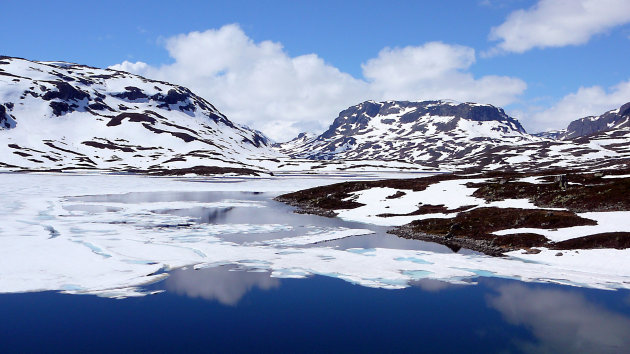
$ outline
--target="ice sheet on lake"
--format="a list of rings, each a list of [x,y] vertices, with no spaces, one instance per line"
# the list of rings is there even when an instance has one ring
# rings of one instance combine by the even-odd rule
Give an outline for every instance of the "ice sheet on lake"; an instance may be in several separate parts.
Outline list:
[[[326,227],[315,230],[306,227],[303,234],[288,239],[283,233],[292,226],[272,221],[261,223],[223,225],[208,223],[191,223],[190,217],[155,212],[169,205],[133,204],[116,203],[110,204],[94,203],[111,209],[83,212],[66,208],[78,202],[65,197],[92,194],[95,190],[102,194],[147,191],[207,191],[238,190],[280,191],[288,185],[301,188],[326,183],[322,180],[246,179],[231,183],[212,183],[197,179],[190,180],[131,176],[2,174],[0,186],[0,285],[0,292],[16,292],[56,290],[72,293],[87,293],[111,297],[137,296],[143,294],[137,286],[167,278],[165,271],[185,266],[210,267],[227,264],[268,271],[275,277],[304,277],[314,274],[330,276],[366,286],[388,288],[401,288],[416,280],[432,279],[455,283],[473,282],[480,275],[559,283],[608,289],[630,288],[630,250],[587,250],[564,252],[562,257],[554,256],[558,251],[544,250],[539,255],[528,255],[513,251],[508,258],[497,258],[480,255],[449,254],[424,251],[382,248],[364,249],[342,249],[318,242],[366,234],[370,230]],[[222,235],[230,232],[279,234],[276,239],[239,244],[225,240]],[[252,213],[261,209],[260,203],[251,203],[244,197],[245,203],[236,207],[251,208]],[[449,208],[471,201],[448,201]],[[212,206],[219,208],[235,201],[226,200]],[[469,193],[465,186],[450,186],[463,192]],[[381,197],[392,191],[383,191]]]
[[[280,238],[252,243],[252,245],[286,246],[296,246],[321,243],[322,242],[340,239],[353,236],[365,235],[374,233],[374,231],[366,229],[349,229],[341,228],[339,229],[332,230],[325,232],[311,232],[303,236]]]

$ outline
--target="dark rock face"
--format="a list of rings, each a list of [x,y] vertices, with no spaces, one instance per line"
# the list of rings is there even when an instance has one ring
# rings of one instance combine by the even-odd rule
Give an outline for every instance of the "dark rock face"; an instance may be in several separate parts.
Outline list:
[[[60,116],[70,111],[71,111],[71,106],[64,102],[63,102],[54,101],[49,103],[49,104],[52,109],[55,116]]]
[[[566,132],[562,138],[565,139],[572,139],[590,135],[615,129],[630,127],[630,102],[623,105],[617,110],[610,111],[598,116],[585,117],[574,121],[569,124]]]
[[[110,107],[103,103],[98,101],[95,102],[90,104],[89,103],[88,107],[93,110],[100,111],[104,110],[108,110],[112,111],[113,109],[110,108]]]
[[[147,99],[148,97],[147,95],[143,93],[141,89],[131,86],[125,87],[126,91],[118,94],[114,94],[113,96],[131,101],[132,101],[143,99]]]
[[[68,100],[72,100],[79,101],[85,99],[89,99],[90,95],[74,87],[66,82],[62,81],[56,81],[51,83],[58,89],[55,91],[49,91],[44,94],[42,98],[45,100],[49,101],[53,99]]]
[[[150,111],[149,114],[137,113],[122,113],[116,116],[110,120],[107,124],[107,126],[117,126],[122,123],[123,119],[127,118],[131,122],[146,122],[152,124],[156,123],[156,119],[150,116],[149,117]]]
[[[179,102],[186,100],[188,97],[188,95],[182,92],[178,92],[177,90],[173,89],[172,89],[167,92],[167,95],[163,97],[162,101],[167,104],[176,104]]]
[[[16,126],[16,122],[14,118],[7,112],[7,108],[12,108],[13,104],[6,104],[4,105],[0,104],[0,130],[9,129],[13,128]]]
[[[194,111],[195,108],[191,101],[192,93],[181,90],[170,89],[166,95],[159,93],[154,95],[149,98],[154,101],[161,103],[157,105],[158,108],[162,108],[170,110],[172,105],[179,104],[178,109],[184,111]]]

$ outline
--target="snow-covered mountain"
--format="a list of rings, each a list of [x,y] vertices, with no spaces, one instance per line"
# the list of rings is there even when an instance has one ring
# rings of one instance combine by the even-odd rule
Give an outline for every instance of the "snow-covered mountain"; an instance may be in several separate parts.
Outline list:
[[[564,167],[608,166],[628,163],[630,156],[630,129],[627,117],[630,104],[600,116],[585,118],[572,123],[566,130],[532,135],[527,133],[516,119],[510,117],[500,108],[489,105],[448,101],[425,101],[421,102],[393,101],[379,102],[367,101],[342,111],[327,131],[316,137],[303,136],[276,146],[280,151],[293,157],[320,160],[357,159],[411,162],[443,169],[458,170],[469,168],[494,169],[522,169]]]
[[[114,70],[96,68],[65,62],[39,62],[0,56],[0,149],[0,170],[66,170],[70,169],[172,173],[211,173],[265,171],[386,169],[403,170],[429,169],[458,170],[469,168],[496,169],[530,169],[556,167],[614,166],[627,163],[630,156],[630,103],[596,117],[586,117],[572,122],[565,130],[529,135],[518,121],[492,105],[446,101],[410,102],[406,101],[364,102],[341,112],[327,131],[318,136],[303,134],[288,142],[274,145],[260,132],[233,123],[207,101],[183,87]]]
[[[537,140],[527,133],[517,120],[510,117],[501,109],[493,106],[470,103],[457,103],[450,101],[425,101],[421,102],[393,101],[380,102],[366,101],[341,112],[327,131],[319,136],[306,139],[300,137],[281,145],[280,149],[291,156],[314,159],[365,158],[387,160],[404,160],[419,163],[430,163],[450,159],[455,156],[464,156],[500,144],[510,143],[519,144]]]
[[[237,168],[260,170],[260,164],[252,159],[278,155],[271,147],[266,137],[258,132],[232,122],[207,101],[183,87],[149,79],[123,72],[62,62],[39,62],[9,57],[0,57],[0,147],[4,151],[0,156],[0,168],[38,170],[61,169],[101,169],[117,171],[141,170],[150,171],[187,168],[198,166],[210,167],[219,172]]]

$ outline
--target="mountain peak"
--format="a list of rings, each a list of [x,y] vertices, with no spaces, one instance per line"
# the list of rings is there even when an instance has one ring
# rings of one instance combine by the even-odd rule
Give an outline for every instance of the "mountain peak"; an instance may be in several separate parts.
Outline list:
[[[443,159],[451,154],[474,145],[474,141],[481,141],[530,140],[534,138],[526,134],[525,130],[517,120],[507,115],[502,109],[488,104],[462,103],[449,100],[411,101],[366,101],[343,110],[326,131],[315,139],[293,139],[290,144],[281,144],[281,150],[295,157],[318,159],[354,158],[404,159],[414,161],[431,161]],[[419,151],[423,151],[422,156],[418,155]]]
[[[424,126],[434,124],[439,130],[446,131],[455,129],[460,120],[466,120],[478,122],[501,122],[503,126],[499,128],[505,133],[525,133],[525,128],[515,119],[510,117],[501,109],[488,104],[466,103],[460,103],[448,100],[432,100],[419,102],[403,101],[386,101],[380,102],[366,101],[342,111],[329,128],[321,137],[327,139],[337,134],[341,134],[346,136],[353,135],[360,131],[368,128],[375,118],[379,119],[382,124],[402,124],[417,123],[416,129],[422,130]]]

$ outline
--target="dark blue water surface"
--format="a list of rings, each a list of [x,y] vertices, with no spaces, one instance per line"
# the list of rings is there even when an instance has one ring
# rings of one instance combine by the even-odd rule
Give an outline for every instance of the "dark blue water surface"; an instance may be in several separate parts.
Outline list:
[[[317,276],[306,279],[277,279],[264,272],[249,272],[225,266],[216,268],[176,271],[166,280],[149,287],[164,292],[139,298],[111,299],[87,295],[69,295],[51,292],[0,295],[0,352],[85,352],[314,352],[463,352],[467,353],[518,352],[622,352],[630,350],[630,291],[607,291],[530,283],[482,277],[477,285],[450,285],[434,281],[417,283],[412,287],[400,290],[373,289],[351,284],[337,279]]]

